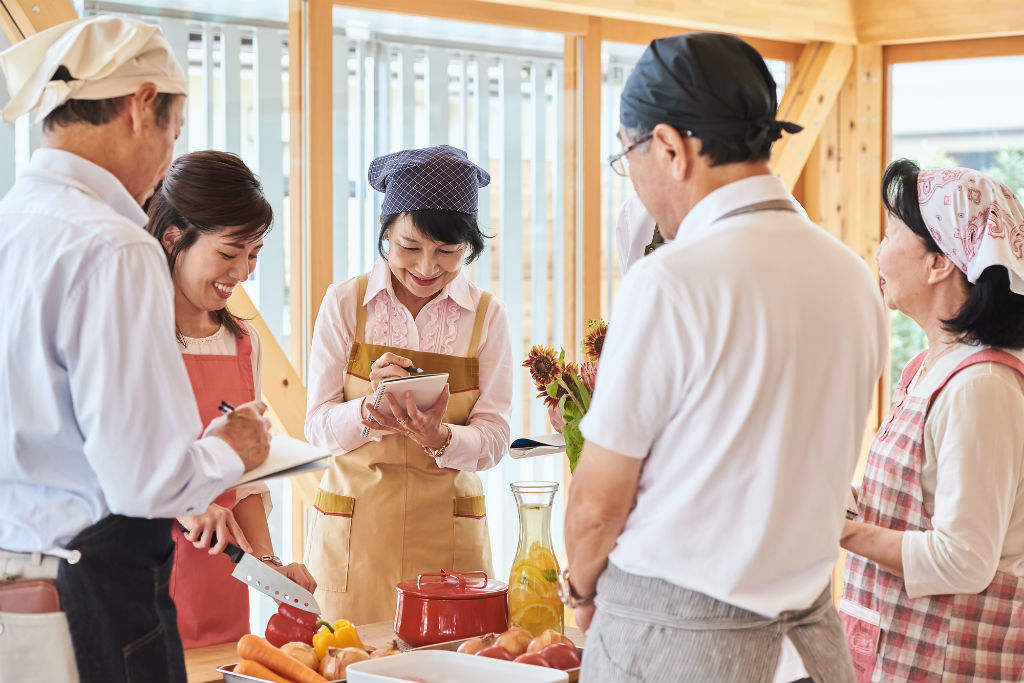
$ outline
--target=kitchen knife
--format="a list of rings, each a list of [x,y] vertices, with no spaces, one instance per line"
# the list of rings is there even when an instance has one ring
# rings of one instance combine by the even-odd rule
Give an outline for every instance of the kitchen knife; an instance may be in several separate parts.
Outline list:
[[[262,593],[278,601],[309,612],[319,615],[321,610],[313,595],[293,581],[248,553],[234,543],[228,542],[223,551],[236,566],[232,573],[232,576]],[[214,533],[211,543],[211,547],[218,542]],[[179,523],[179,527],[183,533],[187,533],[187,529]]]

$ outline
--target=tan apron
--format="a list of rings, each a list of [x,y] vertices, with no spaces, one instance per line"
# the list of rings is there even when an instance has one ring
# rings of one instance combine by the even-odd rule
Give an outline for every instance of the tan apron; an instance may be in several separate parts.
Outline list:
[[[493,570],[482,483],[475,473],[439,467],[420,445],[402,435],[390,434],[378,442],[371,442],[333,459],[317,492],[305,554],[305,563],[319,584],[315,594],[327,620],[347,619],[358,625],[394,619],[397,599],[395,587],[400,581],[445,568],[460,571],[482,570],[493,577]],[[344,396],[348,401],[372,393],[369,378],[372,362],[388,351],[406,357],[427,373],[448,372],[451,396],[443,420],[448,424],[465,425],[479,395],[479,363],[477,352],[490,295],[484,292],[479,302],[470,343],[465,357],[417,351],[364,343],[366,310],[363,305],[368,279],[365,273],[358,278],[357,316],[344,385]]]

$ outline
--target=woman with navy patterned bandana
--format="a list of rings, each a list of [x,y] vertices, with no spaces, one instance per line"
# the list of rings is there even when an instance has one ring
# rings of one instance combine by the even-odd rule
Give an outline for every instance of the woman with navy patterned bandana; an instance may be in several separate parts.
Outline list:
[[[373,160],[367,177],[371,186],[384,194],[378,237],[379,258],[370,272],[329,287],[316,321],[310,359],[309,401],[305,432],[310,442],[336,455],[318,490],[305,561],[318,582],[316,596],[327,618],[366,623],[394,618],[397,582],[442,568],[493,573],[482,484],[475,472],[495,466],[509,449],[513,354],[505,304],[464,277],[463,267],[478,257],[486,245],[476,217],[478,190],[489,183],[489,173],[470,161],[464,151],[445,145],[390,154]],[[389,397],[377,409],[365,400],[384,379],[408,376],[415,371],[449,373],[449,383],[433,407],[421,412],[409,396],[406,402]],[[364,425],[370,428],[368,437],[361,436]]]

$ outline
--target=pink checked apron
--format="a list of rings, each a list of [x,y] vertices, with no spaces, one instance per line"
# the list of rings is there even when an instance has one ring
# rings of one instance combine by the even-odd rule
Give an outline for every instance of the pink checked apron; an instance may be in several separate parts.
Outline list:
[[[913,599],[908,596],[903,579],[886,571],[873,562],[850,552],[846,562],[843,599],[839,608],[859,683],[890,681],[1020,681],[1024,676],[1024,579],[997,570],[991,584],[982,593],[929,596]],[[1024,363],[1006,352],[986,348],[970,356],[949,373],[927,399],[908,396],[908,387],[924,360],[925,352],[917,356],[904,368],[889,414],[872,443],[859,502],[862,522],[904,531],[930,530],[933,526],[924,506],[920,475],[923,453],[925,418],[936,396],[956,373],[976,363],[994,362],[1011,367],[1024,376]]]
[[[174,525],[173,534],[176,542],[175,557],[169,590],[177,609],[177,621],[183,647],[187,649],[235,641],[249,632],[249,602],[247,586],[231,576],[234,566],[225,554],[210,556],[206,550],[196,549]],[[252,345],[247,333],[237,340],[236,355],[203,355],[182,353],[198,406],[204,430],[219,414],[218,407],[223,400],[235,406],[254,400],[255,394],[251,357]],[[237,502],[234,489],[218,496],[214,503],[232,509]]]

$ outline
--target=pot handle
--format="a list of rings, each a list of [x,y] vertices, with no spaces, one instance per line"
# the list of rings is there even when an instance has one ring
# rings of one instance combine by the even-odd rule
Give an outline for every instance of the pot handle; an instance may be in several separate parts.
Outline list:
[[[419,574],[417,578],[417,588],[421,589],[424,578],[436,577],[440,577],[442,583],[452,579],[456,580],[460,590],[464,590],[468,584],[467,577],[482,576],[484,585],[486,585],[488,578],[487,573],[482,571],[462,572],[456,572],[452,570],[443,569],[438,573]]]

